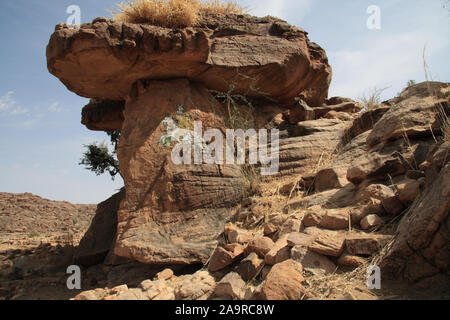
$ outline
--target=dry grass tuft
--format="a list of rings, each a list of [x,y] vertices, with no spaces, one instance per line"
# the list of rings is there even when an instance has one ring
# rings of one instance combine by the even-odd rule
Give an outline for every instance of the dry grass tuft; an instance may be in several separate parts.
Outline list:
[[[220,0],[206,0],[200,2],[200,12],[212,13],[225,14],[240,14],[245,13],[246,9],[238,5],[236,2],[232,1],[228,1],[224,2]]]
[[[197,23],[201,13],[214,13],[229,14],[231,13],[240,14],[244,12],[244,8],[241,7],[236,3],[232,1],[208,0],[204,1],[198,0],[128,0],[117,5],[119,11],[110,10],[113,16],[113,19],[121,22],[145,24],[150,24],[163,27],[174,28],[178,28],[192,26]]]
[[[379,107],[381,103],[381,94],[389,88],[386,88],[378,89],[375,87],[371,93],[370,92],[368,96],[364,95],[358,99],[365,107],[364,111],[375,109]]]
[[[444,104],[440,103],[436,106],[438,118],[440,122],[441,131],[444,139],[444,141],[450,141],[450,121],[445,110],[449,107],[447,105],[447,108]],[[426,61],[426,47],[424,47],[422,55],[423,62],[425,75],[426,79],[428,83],[428,90],[430,95],[434,95],[438,96],[438,95],[431,87],[430,82],[434,81],[429,71],[429,67]],[[433,133],[432,128],[431,131]]]

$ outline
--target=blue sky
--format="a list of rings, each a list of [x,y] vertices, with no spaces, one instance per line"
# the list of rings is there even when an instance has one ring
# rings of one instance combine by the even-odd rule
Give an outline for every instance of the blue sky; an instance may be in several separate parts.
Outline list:
[[[72,0],[1,0],[0,5],[0,34],[2,41],[0,48],[0,192],[31,192],[53,200],[66,200],[76,203],[97,203],[107,198],[124,184],[120,177],[113,182],[107,175],[98,177],[78,165],[85,143],[107,140],[106,134],[87,130],[80,122],[82,107],[89,101],[67,90],[58,80],[49,74],[46,67],[45,48],[56,24],[68,20],[67,7],[74,4],[81,8],[81,20],[86,23],[98,16],[109,16],[106,9],[113,9],[117,1],[105,0],[90,1]],[[242,0],[238,3],[250,8],[250,13],[260,16],[269,15],[277,16],[308,31],[310,39],[319,44],[326,50],[334,73],[329,96],[347,96],[355,99],[377,88],[389,87],[383,94],[383,98],[388,99],[400,91],[408,80],[425,81],[421,51],[427,46],[426,56],[433,78],[440,81],[449,81],[450,71],[448,61],[450,50],[450,0],[357,0]],[[381,10],[381,30],[368,30],[366,23],[370,15],[365,12],[370,5],[378,5]]]

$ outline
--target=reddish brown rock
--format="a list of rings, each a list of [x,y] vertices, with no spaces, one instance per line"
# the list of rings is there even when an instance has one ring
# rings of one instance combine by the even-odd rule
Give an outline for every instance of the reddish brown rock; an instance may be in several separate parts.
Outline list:
[[[343,121],[352,121],[354,118],[354,116],[344,112],[340,112],[332,110],[331,110],[323,116],[324,118],[329,119],[337,119]]]
[[[214,295],[217,297],[235,300],[235,299],[239,300],[243,299],[245,293],[244,290],[245,283],[239,275],[235,272],[231,272],[221,279],[216,285],[214,291]]]
[[[154,81],[141,88],[138,95],[132,100],[128,100],[124,113],[125,117],[118,149],[121,174],[125,180],[126,196],[118,213],[118,238],[113,252],[119,256],[145,263],[205,263],[216,246],[218,238],[233,213],[228,208],[236,206],[242,199],[244,190],[244,182],[240,168],[234,165],[177,165],[173,163],[170,152],[159,143],[166,130],[163,120],[170,114],[175,117],[180,106],[184,105],[184,117],[201,120],[205,129],[209,127],[221,128],[221,119],[214,115],[212,108],[213,97],[204,87],[193,84],[186,80],[163,81]]]
[[[88,129],[98,131],[108,131],[121,130],[124,119],[123,111],[125,107],[125,101],[117,101],[105,100],[101,101],[91,100],[89,104],[84,107],[82,111],[82,122]]]
[[[409,180],[405,182],[396,186],[398,191],[398,198],[402,203],[407,205],[410,204],[419,196],[420,192],[420,184],[418,181],[414,180]]]
[[[166,281],[161,280],[157,280],[151,288],[147,290],[146,295],[150,300],[159,301],[163,300],[161,301],[175,300],[175,296],[174,289],[165,282]]]
[[[398,198],[397,196],[393,196],[382,200],[382,205],[385,210],[388,214],[392,216],[396,216],[400,214],[405,210],[405,206],[403,204]]]
[[[362,185],[356,195],[356,201],[360,204],[376,204],[374,203],[380,204],[383,199],[389,198],[396,195],[395,194],[394,190],[387,186],[382,184],[370,184],[367,186]]]
[[[382,105],[377,108],[369,110],[363,112],[358,114],[358,117],[354,119],[352,125],[346,128],[344,135],[345,138],[342,142],[342,146],[345,146],[358,136],[364,133],[368,133],[363,137],[364,144],[366,143],[367,137],[371,132],[370,131],[373,127],[390,108],[388,105]]]
[[[302,221],[296,217],[294,216],[295,217],[288,218],[286,221],[281,227],[278,234],[278,238],[284,235],[289,234],[295,232],[299,232],[302,228]]]
[[[393,99],[387,102],[392,106],[376,124],[367,139],[367,144],[370,146],[405,137],[406,136],[410,139],[415,138],[432,137],[431,128],[436,135],[440,132],[438,117],[435,106],[440,103],[448,107],[448,102],[450,94],[450,85],[445,83],[431,82],[425,82],[409,87],[402,92],[399,97]]]
[[[319,118],[323,117],[330,112],[336,112],[355,113],[360,112],[364,107],[363,105],[348,98],[334,97],[326,101],[326,104],[314,109],[315,111],[316,118]]]
[[[265,255],[265,259],[264,259],[266,264],[273,265],[288,259],[290,258],[290,247],[288,246],[287,239],[289,236],[289,234],[284,234],[286,235],[283,235],[276,241],[274,245],[269,252]]]
[[[377,215],[376,214],[372,214],[365,217],[365,218],[361,220],[360,225],[363,230],[371,230],[376,229],[380,227],[385,224],[384,220]]]
[[[343,266],[356,268],[366,263],[366,259],[362,257],[350,254],[348,252],[344,252],[339,258],[337,261],[338,265]]]
[[[403,217],[397,229],[397,236],[389,250],[382,258],[380,265],[384,276],[389,279],[403,279],[412,284],[420,280],[425,284],[427,279],[431,285],[448,286],[450,282],[448,278],[448,273],[450,269],[450,262],[449,232],[450,220],[449,216],[450,208],[450,164],[447,164],[441,171],[434,182],[426,188],[421,196],[412,206],[408,214]],[[431,280],[440,276],[448,279],[437,283]]]
[[[293,174],[306,175],[317,169],[318,162],[331,155],[339,144],[347,122],[331,119],[319,119],[317,120],[307,121],[299,123],[288,130],[290,138],[280,139],[279,150],[280,168],[280,175],[289,175]]]
[[[315,119],[314,109],[313,109],[307,105],[304,101],[300,101],[294,108],[289,111],[289,119],[290,123],[295,124],[299,122],[311,120]]]
[[[320,222],[320,226],[323,228],[333,230],[339,230],[348,229],[350,225],[349,226],[349,221],[350,215],[349,210],[341,209],[327,209]]]
[[[175,296],[177,300],[194,300],[210,296],[215,288],[216,283],[213,277],[206,271],[199,271],[194,274],[187,277],[175,286]]]
[[[431,161],[435,167],[439,170],[445,166],[450,160],[450,141],[444,141],[432,156],[432,160]]]
[[[101,99],[124,100],[129,96],[135,82],[140,79],[166,79],[185,78],[203,83],[210,89],[227,92],[231,83],[235,85],[235,93],[258,96],[267,95],[281,101],[293,101],[300,93],[310,106],[320,106],[326,98],[331,77],[331,70],[324,51],[317,45],[309,41],[304,30],[289,25],[283,21],[275,18],[258,18],[247,15],[204,15],[196,27],[173,30],[154,26],[123,23],[107,20],[82,25],[80,29],[70,29],[65,26],[58,28],[52,36],[47,49],[48,70],[60,79],[71,90],[82,96]],[[251,86],[260,90],[248,90]],[[215,29],[210,29],[210,25],[215,25]]]
[[[323,230],[312,227],[305,229],[305,233],[311,235],[314,239],[312,243],[310,244],[309,249],[312,251],[325,256],[337,257],[341,255],[344,249],[345,235],[337,231]]]
[[[265,299],[270,300],[300,300],[304,299],[306,291],[302,285],[304,281],[302,273],[303,269],[301,264],[293,260],[287,260],[274,266],[273,267],[267,276],[265,284],[263,286],[262,291]]]
[[[296,232],[289,234],[287,238],[287,242],[288,246],[293,247],[298,245],[303,246],[308,246],[311,242],[313,238],[311,236],[304,233]]]
[[[262,237],[260,238],[254,239],[254,240],[250,242],[246,248],[246,253],[248,253],[255,252],[259,257],[264,258],[267,253],[274,247],[274,243],[271,238],[266,237]]]
[[[228,241],[233,244],[234,243],[245,244],[252,240],[254,238],[253,237],[252,233],[246,230],[243,230],[233,225],[227,225],[225,229],[225,233],[228,238]]]
[[[132,301],[149,300],[148,296],[140,289],[128,289],[130,290],[120,292],[114,299],[114,300],[123,301]]]
[[[126,284],[124,285],[120,285],[113,288],[109,291],[109,294],[112,295],[116,295],[121,292],[126,291],[129,289],[127,285]],[[146,290],[144,289],[143,289],[144,291]]]
[[[174,276],[174,272],[170,269],[167,268],[157,274],[156,277],[157,280],[168,280],[170,279]]]
[[[362,235],[348,236],[345,241],[345,244],[347,252],[353,255],[372,255],[379,252],[393,237],[388,235],[368,234],[360,234]]]
[[[234,262],[238,260],[244,253],[244,248],[239,245],[228,245],[227,248],[217,247],[213,253],[209,262],[208,269],[211,272],[215,272],[223,269],[230,265]]]
[[[317,192],[321,192],[332,189],[339,188],[343,187],[346,183],[346,179],[344,180],[334,168],[326,168],[328,169],[323,169],[318,172],[315,179],[314,186],[314,187]]]
[[[103,298],[101,294],[100,294],[95,290],[88,290],[90,291],[85,291],[78,294],[74,299],[74,300],[89,301],[101,300]]]
[[[292,259],[301,263],[304,269],[316,275],[320,275],[333,274],[337,269],[335,264],[331,260],[326,257],[311,251],[307,246],[299,245],[292,248],[291,255]]]
[[[261,260],[256,253],[252,252],[246,258],[241,261],[238,267],[238,272],[244,281],[249,281],[253,279],[257,274],[260,270],[263,262],[262,258]]]
[[[303,225],[306,227],[313,227],[318,226],[321,222],[323,215],[324,211],[318,209],[316,210],[311,210],[310,208],[310,210],[306,212],[302,221]]]
[[[268,220],[264,225],[264,235],[267,236],[272,234],[277,231],[281,229],[282,225],[286,222],[287,216],[282,214],[283,213],[275,212],[269,215]]]
[[[435,143],[433,138],[419,139],[410,138],[408,141],[403,138],[399,138],[393,141],[388,141],[384,144],[380,144],[371,148],[366,148],[364,156],[354,157],[347,171],[347,180],[357,185],[366,180],[389,181],[389,176],[394,177],[404,174],[412,167],[421,165],[424,161],[431,148]]]

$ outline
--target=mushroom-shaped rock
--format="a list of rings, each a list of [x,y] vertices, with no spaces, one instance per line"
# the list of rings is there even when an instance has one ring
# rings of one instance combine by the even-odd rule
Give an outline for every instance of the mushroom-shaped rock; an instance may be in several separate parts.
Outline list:
[[[324,50],[315,43],[310,42],[305,31],[276,18],[271,17],[259,18],[248,15],[234,15],[204,14],[195,27],[171,29],[151,25],[122,23],[112,20],[98,19],[91,23],[84,24],[77,29],[62,25],[58,25],[47,46],[47,59],[49,71],[63,82],[67,88],[81,96],[103,100],[125,101],[133,91],[133,87],[138,80],[162,80],[184,78],[203,83],[208,89],[227,92],[232,88],[234,93],[255,97],[269,97],[282,102],[291,103],[299,94],[311,106],[319,106],[325,102],[331,78],[331,68]]]
[[[226,116],[211,90],[245,95],[249,97],[274,99],[283,104],[291,104],[299,94],[302,100],[312,107],[320,106],[325,101],[331,77],[331,70],[324,51],[317,45],[310,42],[305,31],[272,17],[258,18],[247,15],[226,15],[206,14],[193,28],[171,29],[149,25],[122,23],[113,20],[97,19],[76,29],[58,24],[47,48],[48,70],[66,85],[68,89],[82,96],[91,98],[91,103],[83,109],[82,122],[92,130],[121,130],[121,135],[117,150],[120,172],[125,184],[125,195],[117,214],[117,233],[111,254],[149,264],[176,264],[205,263],[216,247],[226,224],[231,219],[232,209],[239,204],[244,194],[245,180],[239,166],[211,164],[195,165],[174,163],[171,153],[178,142],[190,137],[195,142],[195,122],[200,121],[204,131],[214,128],[226,132]]]

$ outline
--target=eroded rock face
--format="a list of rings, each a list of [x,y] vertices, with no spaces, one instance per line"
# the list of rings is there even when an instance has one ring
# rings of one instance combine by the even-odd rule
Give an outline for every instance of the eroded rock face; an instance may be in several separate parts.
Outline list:
[[[113,101],[109,100],[99,101],[91,100],[91,102],[83,108],[82,113],[82,124],[86,126],[89,130],[100,131],[120,131],[124,120],[123,111],[125,107],[125,101]]]
[[[398,228],[397,235],[388,253],[384,256],[380,266],[388,278],[402,278],[412,283],[416,283],[420,281],[432,281],[432,279],[440,279],[432,286],[450,286],[450,246],[449,222],[450,202],[450,163],[446,164],[435,181],[413,205],[409,212],[402,220]]]
[[[310,106],[319,106],[325,101],[331,79],[331,70],[324,50],[316,44],[309,41],[304,30],[294,27],[279,19],[270,17],[258,18],[247,15],[217,15],[209,14],[204,16],[198,26],[176,30],[147,25],[121,23],[104,19],[97,19],[93,23],[83,24],[80,29],[70,29],[64,25],[58,25],[50,40],[47,50],[48,69],[71,90],[82,96],[102,100],[126,100],[137,80],[144,79],[153,79],[158,80],[184,78],[201,82],[210,89],[227,92],[231,83],[236,86],[235,93],[244,94],[257,97],[267,95],[280,101],[291,102],[293,98],[301,94]]]
[[[120,206],[120,203],[124,197],[125,193],[124,188],[120,192],[98,205],[95,216],[88,230],[81,241],[74,254],[74,262],[79,265],[88,266],[94,265],[102,263],[108,253],[114,244],[117,227],[117,212]]]
[[[318,163],[323,161],[335,152],[336,148],[340,142],[347,122],[334,119],[320,119],[301,122],[294,127],[289,128],[290,134],[290,138],[280,139],[280,148],[279,152],[280,166],[280,175],[301,174],[309,173],[315,169]]]
[[[224,125],[212,111],[215,101],[204,86],[192,83],[187,80],[174,80],[172,81],[152,81],[141,85],[136,97],[128,101],[124,113],[125,119],[118,148],[118,155],[121,173],[125,181],[126,195],[118,214],[118,236],[114,251],[119,256],[147,263],[204,263],[209,258],[217,243],[218,238],[232,214],[230,208],[234,207],[241,201],[244,189],[244,181],[240,168],[233,165],[175,165],[171,158],[171,150],[160,143],[160,139],[165,133],[166,128],[163,121],[169,115],[176,117],[182,105],[184,117],[190,121],[202,120],[204,128],[220,128]]]
[[[371,147],[377,144],[405,137],[412,139],[423,137],[428,137],[432,135],[432,129],[435,134],[440,134],[440,128],[437,107],[441,105],[448,114],[449,111],[450,85],[445,83],[430,82],[426,82],[407,89],[397,98],[392,99],[388,103],[393,105],[375,125],[371,133],[367,138],[367,144]]]

